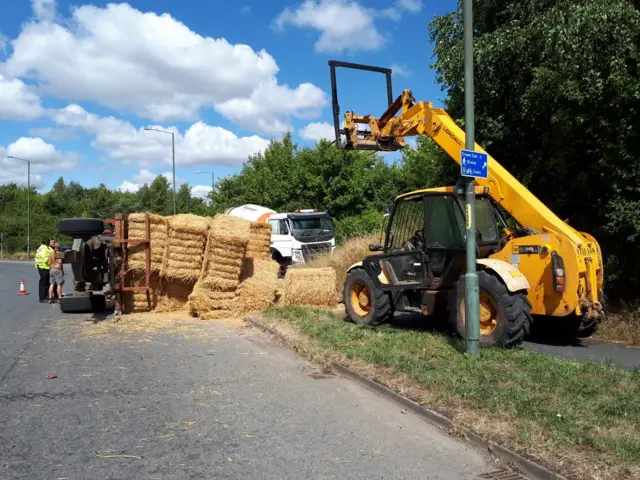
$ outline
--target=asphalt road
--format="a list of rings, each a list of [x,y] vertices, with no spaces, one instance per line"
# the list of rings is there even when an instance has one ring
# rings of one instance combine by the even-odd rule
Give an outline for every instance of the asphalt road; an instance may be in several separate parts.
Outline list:
[[[224,323],[192,321],[186,324],[171,322],[145,327],[144,323],[93,322],[87,315],[61,315],[57,306],[37,303],[37,275],[31,265],[0,263],[0,299],[4,312],[0,320],[0,479],[189,479],[194,478],[241,479],[365,478],[374,479],[471,479],[476,474],[496,469],[485,456],[439,431],[420,418],[345,378],[319,376],[316,368],[273,343],[268,337],[254,330],[236,331]],[[17,296],[19,277],[24,277],[31,296]]]

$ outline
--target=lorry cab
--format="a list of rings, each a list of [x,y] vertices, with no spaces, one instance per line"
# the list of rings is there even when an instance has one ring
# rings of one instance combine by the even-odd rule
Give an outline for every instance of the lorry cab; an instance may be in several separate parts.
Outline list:
[[[275,259],[288,265],[302,265],[316,255],[335,251],[335,242],[333,220],[329,214],[312,209],[296,210],[292,213],[285,213],[275,214],[269,217],[268,222],[272,227],[272,255]]]

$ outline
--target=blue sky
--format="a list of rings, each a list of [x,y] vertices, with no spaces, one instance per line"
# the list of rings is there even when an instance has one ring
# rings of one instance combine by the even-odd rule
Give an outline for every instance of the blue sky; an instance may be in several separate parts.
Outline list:
[[[319,137],[326,136],[332,122],[328,60],[333,59],[394,68],[394,96],[404,88],[412,89],[416,98],[440,104],[443,96],[429,66],[432,61],[427,24],[433,17],[455,9],[455,1],[383,0],[228,1],[218,0],[142,0],[119,4],[96,1],[88,3],[47,0],[4,0],[0,20],[0,183],[26,181],[26,170],[21,162],[4,158],[8,155],[32,159],[32,182],[45,191],[60,176],[92,187],[102,182],[109,186],[133,191],[156,175],[171,172],[171,135],[144,130],[145,126],[175,133],[177,179],[196,187],[194,193],[205,194],[211,176],[194,174],[195,170],[214,171],[218,178],[237,172],[250,153],[263,149],[269,139],[290,130],[299,144],[312,146]],[[338,76],[341,109],[378,115],[385,109],[385,91],[383,75],[339,69]]]

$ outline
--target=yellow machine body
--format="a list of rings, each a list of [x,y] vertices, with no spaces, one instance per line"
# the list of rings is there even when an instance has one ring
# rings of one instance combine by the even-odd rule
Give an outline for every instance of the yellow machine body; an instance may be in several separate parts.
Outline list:
[[[503,208],[523,227],[532,233],[518,237],[505,229],[508,240],[502,249],[488,257],[510,264],[524,274],[529,283],[528,298],[532,306],[532,313],[540,315],[565,316],[574,314],[579,316],[598,317],[602,312],[602,295],[604,279],[602,252],[599,245],[593,236],[575,230],[554,213],[492,157],[488,154],[488,179],[476,178],[476,193],[488,195]],[[382,150],[391,151],[404,148],[404,136],[428,135],[459,165],[465,144],[465,133],[443,109],[435,108],[428,102],[415,102],[410,90],[405,90],[381,117],[361,116],[346,111],[343,131],[346,135],[348,148],[360,150]],[[563,293],[556,292],[553,276],[552,255],[557,255],[563,259],[565,288]],[[454,187],[441,187],[408,193],[396,199],[422,192],[454,192]],[[359,124],[369,124],[370,131],[357,129]],[[474,150],[486,153],[477,143]]]

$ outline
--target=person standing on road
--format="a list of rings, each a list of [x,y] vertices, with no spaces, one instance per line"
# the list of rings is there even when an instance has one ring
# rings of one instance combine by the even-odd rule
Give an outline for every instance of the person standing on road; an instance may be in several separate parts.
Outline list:
[[[54,255],[54,247],[57,242],[53,239],[50,239],[49,243],[49,247],[50,255]],[[50,292],[49,295],[49,299],[58,299],[59,297],[55,288],[53,288],[53,295],[52,297]],[[52,259],[50,262],[50,267],[53,268],[54,263]],[[50,286],[54,285],[50,278]],[[52,290],[49,286],[47,291],[51,292]]]
[[[39,273],[39,300],[41,303],[45,302],[50,282],[50,254],[49,239],[45,238],[42,241],[36,252],[35,261],[35,265]]]
[[[60,251],[60,244],[56,242],[54,245],[54,249],[50,256],[50,276],[49,299],[49,303],[54,303],[57,301],[54,297],[54,291],[57,290],[57,299],[62,298],[62,287],[65,281],[64,277],[63,260],[55,258],[55,254]]]

